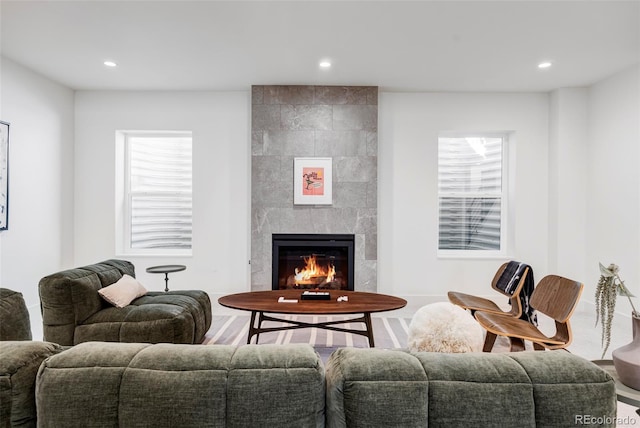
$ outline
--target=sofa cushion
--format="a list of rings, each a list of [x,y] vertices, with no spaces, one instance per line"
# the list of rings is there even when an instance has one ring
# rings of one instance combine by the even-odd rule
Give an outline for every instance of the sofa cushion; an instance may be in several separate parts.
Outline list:
[[[227,398],[227,426],[236,427],[324,427],[325,391],[324,367],[319,357],[309,344],[295,344],[283,345],[244,345],[237,349],[232,360],[228,379]]]
[[[536,411],[536,426],[574,426],[578,423],[567,415],[595,415],[602,416],[615,414],[617,407],[614,383],[609,375],[591,362],[562,350],[548,352],[523,352],[509,353],[510,357],[522,367],[531,381],[532,385],[533,399],[536,405],[536,409],[545,409],[545,411]],[[590,402],[589,411],[585,412],[585,399]]]
[[[145,295],[147,292],[146,288],[134,278],[129,275],[125,274],[116,282],[108,286],[101,288],[98,292],[106,301],[118,308],[122,308],[128,305],[135,299]]]
[[[0,341],[13,340],[32,340],[29,312],[23,297],[21,293],[4,288],[0,288]]]
[[[327,363],[327,425],[336,427],[359,426],[421,427],[427,426],[428,414],[428,379],[420,362],[410,354],[398,350],[344,348],[333,351]]]
[[[36,427],[35,379],[39,368],[43,360],[62,351],[61,347],[56,344],[36,341],[2,341],[0,345],[0,427],[15,427],[19,426]]]
[[[327,363],[327,424],[332,427],[361,426],[407,427],[428,426],[534,427],[539,426],[568,427],[576,425],[576,417],[582,415],[596,415],[614,420],[616,412],[616,396],[614,380],[603,370],[588,361],[562,350],[509,353],[471,353],[455,354],[422,352],[414,353],[374,349],[343,348],[333,353]]]
[[[90,342],[81,344],[47,360],[38,374],[37,383],[38,427],[129,426],[170,426],[191,427],[214,426],[279,426],[314,427],[324,426],[324,369],[319,357],[310,345],[250,345],[238,347],[226,345],[195,346],[191,345],[157,344],[158,345]]]
[[[428,404],[428,425],[437,424],[448,426],[483,426],[489,416],[489,410],[494,415],[498,412],[501,426],[535,427],[536,409],[531,381],[523,367],[511,358],[500,354],[476,353],[472,359],[466,354],[455,354],[420,352],[413,354],[421,363],[429,381]]]
[[[145,295],[133,301],[130,305],[123,308],[109,307],[97,312],[76,328],[74,339],[74,344],[90,341],[108,341],[131,342],[160,343],[181,343],[186,344],[201,343],[211,324],[211,305],[210,300],[206,292],[198,290],[182,290],[169,292],[149,292]]]
[[[182,307],[191,314],[194,324],[194,329],[192,343],[201,343],[204,337],[211,325],[212,317],[211,302],[207,293],[200,290],[178,290],[166,292],[150,292],[140,298],[133,301],[131,305],[140,306],[151,304],[169,304]],[[174,342],[178,344],[183,342]]]
[[[92,341],[158,343],[177,343],[190,344],[194,343],[195,324],[191,313],[186,309],[178,305],[158,303],[150,303],[143,305],[130,305],[124,308],[109,307],[96,313],[82,324],[77,326],[74,338],[74,344]]]

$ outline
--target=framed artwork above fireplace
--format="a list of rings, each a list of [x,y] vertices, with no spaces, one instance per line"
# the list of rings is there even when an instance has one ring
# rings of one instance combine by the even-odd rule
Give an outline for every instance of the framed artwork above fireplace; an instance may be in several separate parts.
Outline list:
[[[303,158],[294,158],[294,205],[332,205],[332,158],[326,158],[316,157],[312,158],[307,157]]]

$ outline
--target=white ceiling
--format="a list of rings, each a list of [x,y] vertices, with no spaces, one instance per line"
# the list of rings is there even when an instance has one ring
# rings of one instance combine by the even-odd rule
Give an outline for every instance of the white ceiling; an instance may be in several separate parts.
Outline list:
[[[2,0],[0,4],[0,30],[2,55],[73,89],[136,90],[245,90],[256,84],[374,85],[388,91],[548,91],[561,87],[586,86],[640,62],[640,1],[288,1],[118,1]],[[536,64],[544,59],[554,62],[553,68],[541,72]],[[321,71],[317,64],[324,58],[332,59],[333,68]],[[101,64],[109,58],[119,64],[113,70]]]

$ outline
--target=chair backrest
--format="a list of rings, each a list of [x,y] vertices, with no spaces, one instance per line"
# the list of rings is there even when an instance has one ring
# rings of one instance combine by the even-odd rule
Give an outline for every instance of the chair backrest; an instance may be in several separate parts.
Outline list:
[[[559,323],[566,323],[572,315],[576,307],[584,287],[582,283],[555,275],[547,275],[537,285],[531,297],[530,303],[533,308],[542,313],[552,318]]]

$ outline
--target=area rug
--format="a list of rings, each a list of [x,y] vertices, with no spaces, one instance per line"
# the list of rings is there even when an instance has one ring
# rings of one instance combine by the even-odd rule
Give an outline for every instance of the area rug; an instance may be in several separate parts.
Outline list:
[[[324,360],[334,350],[341,347],[369,347],[367,338],[360,335],[314,328],[303,328],[300,329],[261,333],[259,339],[260,344],[308,343],[312,345]],[[224,344],[237,345],[246,344],[250,320],[249,316],[232,315],[228,316],[213,316],[212,325],[202,344]],[[407,346],[408,328],[411,318],[377,317],[372,317],[375,346],[377,348],[403,348]],[[322,316],[278,315],[284,319],[313,323],[354,318],[347,316]],[[364,329],[363,323],[348,323],[341,325],[347,328]],[[263,327],[283,326],[288,324],[268,321],[263,323]],[[255,335],[251,342],[255,344]]]

